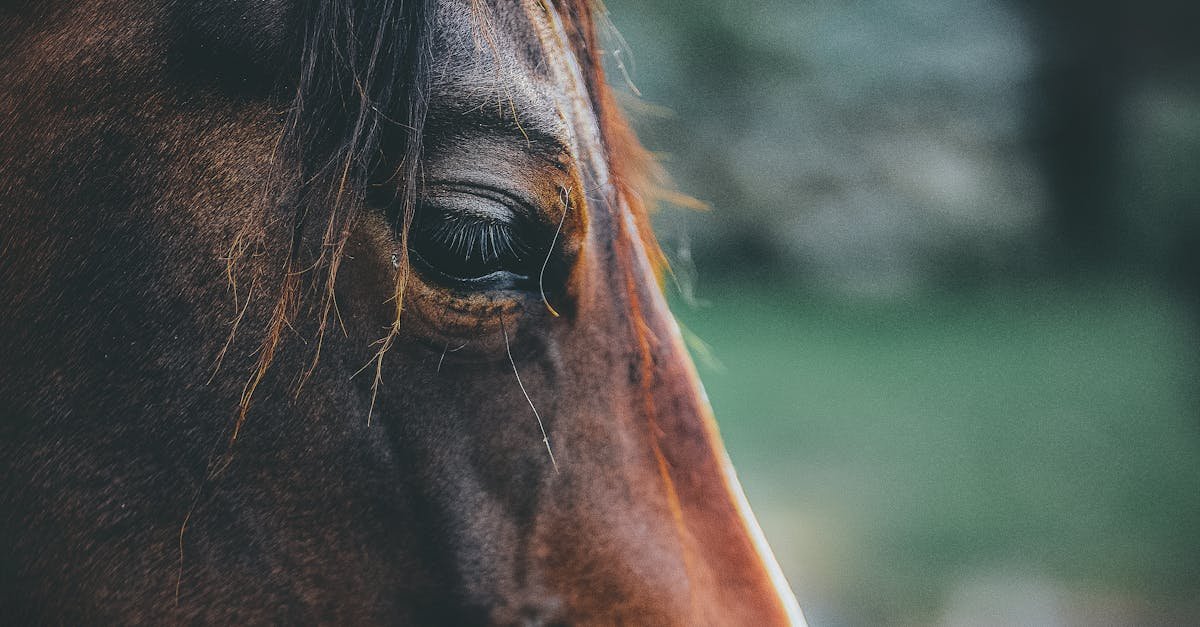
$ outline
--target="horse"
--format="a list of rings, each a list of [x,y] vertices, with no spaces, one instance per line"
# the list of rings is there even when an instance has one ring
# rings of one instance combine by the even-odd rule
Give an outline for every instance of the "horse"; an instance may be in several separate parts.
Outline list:
[[[603,7],[588,0],[46,0],[0,6],[0,480],[0,611],[7,621],[73,623],[606,624],[803,624],[803,617],[744,499],[661,288],[666,265],[646,217],[662,178],[620,112],[603,70]]]

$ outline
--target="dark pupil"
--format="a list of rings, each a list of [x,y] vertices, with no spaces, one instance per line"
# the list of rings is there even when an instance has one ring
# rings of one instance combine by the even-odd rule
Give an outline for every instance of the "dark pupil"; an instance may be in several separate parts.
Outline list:
[[[507,272],[522,278],[530,277],[533,254],[520,235],[515,224],[493,216],[483,216],[426,206],[419,210],[409,231],[409,247],[419,263],[451,279],[468,280],[482,278],[498,272]]]

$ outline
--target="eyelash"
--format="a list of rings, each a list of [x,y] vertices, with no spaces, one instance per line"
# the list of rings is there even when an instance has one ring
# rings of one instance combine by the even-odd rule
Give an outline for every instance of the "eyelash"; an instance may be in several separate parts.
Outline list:
[[[513,225],[482,219],[461,218],[443,214],[443,219],[430,227],[422,228],[418,225],[419,233],[444,247],[448,251],[469,261],[477,260],[486,265],[508,260],[519,263],[527,259],[531,251],[530,246],[516,233]]]
[[[511,287],[524,286],[537,275],[547,252],[528,239],[536,235],[537,229],[514,212],[483,201],[495,201],[487,195],[442,195],[439,201],[420,205],[409,232],[409,250],[419,267],[429,272],[426,277],[452,286],[477,285],[485,279],[497,286],[501,280]],[[494,208],[496,213],[486,213]],[[474,210],[468,208],[475,203]]]

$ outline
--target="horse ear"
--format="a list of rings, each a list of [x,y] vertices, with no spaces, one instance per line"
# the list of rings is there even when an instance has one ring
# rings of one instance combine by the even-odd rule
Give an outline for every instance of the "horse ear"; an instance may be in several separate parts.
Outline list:
[[[295,68],[296,53],[302,44],[301,12],[297,3],[284,0],[211,0],[204,2],[172,2],[169,17],[170,46],[168,50],[169,70],[185,81],[207,80],[233,94],[249,97],[260,96],[282,85],[286,76],[281,73]]]

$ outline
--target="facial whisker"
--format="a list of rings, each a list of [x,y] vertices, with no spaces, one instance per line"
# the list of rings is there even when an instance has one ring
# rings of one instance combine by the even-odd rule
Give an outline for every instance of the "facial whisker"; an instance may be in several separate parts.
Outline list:
[[[449,341],[447,341],[441,354],[435,372],[439,374],[447,353],[451,353],[456,352],[466,347],[470,343],[470,339],[454,349],[449,349]]]
[[[560,472],[553,454],[546,430],[540,414],[536,408],[522,382],[512,354],[507,330],[504,321],[503,314],[499,314],[499,319],[505,342],[506,352],[519,387],[532,410],[536,419],[543,438],[543,442],[546,448],[551,462],[556,474]]]
[[[555,317],[559,317],[559,313],[550,303],[546,295],[544,287],[544,278],[545,272],[564,224],[566,216],[570,207],[568,191],[564,188],[560,188],[560,197],[563,208],[559,223],[552,239],[539,273],[538,281],[539,291],[544,304],[549,312]]]

